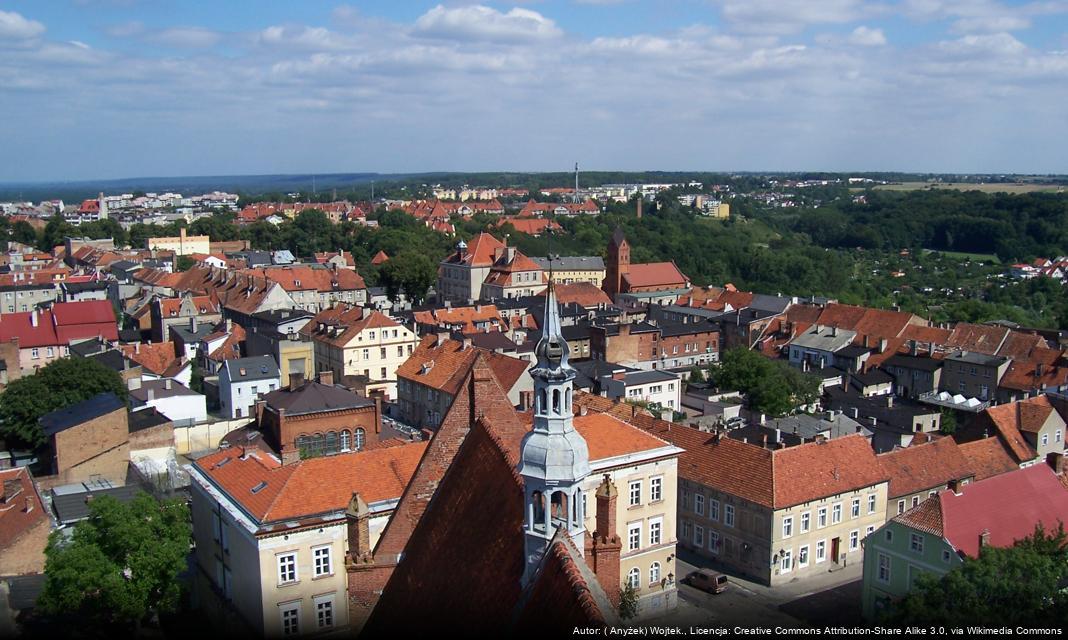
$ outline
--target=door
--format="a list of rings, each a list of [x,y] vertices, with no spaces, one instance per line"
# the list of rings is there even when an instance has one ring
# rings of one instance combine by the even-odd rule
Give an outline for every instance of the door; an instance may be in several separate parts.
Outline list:
[[[839,561],[839,556],[840,538],[836,537],[831,540],[831,559],[836,565]]]

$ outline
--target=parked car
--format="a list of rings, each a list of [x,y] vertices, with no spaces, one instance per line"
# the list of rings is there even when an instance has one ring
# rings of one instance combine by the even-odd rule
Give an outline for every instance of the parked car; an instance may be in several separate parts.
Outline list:
[[[687,584],[695,588],[709,593],[716,594],[721,593],[728,588],[728,579],[726,575],[709,569],[700,569],[688,575],[684,581]]]

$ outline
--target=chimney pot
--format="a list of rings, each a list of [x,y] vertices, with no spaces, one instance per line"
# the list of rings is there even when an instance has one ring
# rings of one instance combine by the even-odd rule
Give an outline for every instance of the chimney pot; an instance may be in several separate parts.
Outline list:
[[[290,374],[289,379],[289,391],[295,391],[303,385],[304,381],[304,374],[299,372],[295,372]]]
[[[334,386],[334,381],[333,370],[325,370],[318,373],[319,383],[327,386]]]

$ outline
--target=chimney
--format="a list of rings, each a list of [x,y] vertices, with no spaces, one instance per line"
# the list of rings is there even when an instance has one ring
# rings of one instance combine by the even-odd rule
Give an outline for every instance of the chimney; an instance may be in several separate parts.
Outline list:
[[[290,373],[289,380],[289,391],[295,391],[303,385],[304,381],[304,374],[299,372]]]
[[[961,490],[962,484],[960,479],[952,479],[948,484],[948,488],[952,491],[954,495],[961,495]]]
[[[323,385],[330,386],[334,385],[334,374],[333,370],[325,370],[318,373],[318,382]]]
[[[31,312],[30,319],[32,327],[37,327],[39,324],[38,310],[35,307]]]
[[[985,529],[979,534],[979,545],[980,549],[987,547],[990,543],[990,534],[989,530]]]
[[[909,340],[909,349],[910,355],[914,356],[918,356],[918,344],[916,340]]]
[[[171,390],[172,388],[173,380],[168,378],[169,379],[165,379],[164,385],[166,390]]]
[[[146,390],[147,396],[147,402],[152,402],[156,399],[155,398],[154,390],[150,388]]]
[[[197,331],[197,318],[195,315],[190,318],[190,331],[194,333]]]
[[[888,394],[886,397],[886,404],[887,408],[893,408],[894,398],[892,394]]]
[[[587,561],[614,606],[618,604],[619,597],[621,540],[617,533],[616,524],[616,507],[618,491],[608,474],[605,474],[603,480],[596,493],[596,527],[594,532],[591,553]]]
[[[885,339],[880,339],[878,345],[878,352],[883,354],[886,350],[889,342]]]
[[[1064,454],[1061,452],[1052,452],[1047,455],[1047,462],[1057,475],[1064,475],[1065,471],[1064,466]]]
[[[435,346],[439,347],[443,345],[445,341],[449,339],[449,333],[445,332],[440,332],[436,334],[436,341]]]
[[[830,329],[830,333],[831,337],[837,337],[837,333],[838,329],[837,325],[832,325]]]
[[[25,496],[25,503],[24,512],[29,513],[33,511],[34,507],[32,496]]]
[[[349,505],[346,511],[346,525],[349,550],[346,557],[346,564],[373,564],[373,558],[370,540],[369,524],[370,510],[358,493],[354,492],[351,497]]]
[[[588,413],[588,409],[587,405],[583,404],[579,404],[579,415],[582,416],[586,416]]]
[[[855,420],[859,419],[859,410],[857,407],[853,407],[849,409],[851,417]]]
[[[865,348],[869,348],[869,337],[866,333],[863,336],[863,347]]]

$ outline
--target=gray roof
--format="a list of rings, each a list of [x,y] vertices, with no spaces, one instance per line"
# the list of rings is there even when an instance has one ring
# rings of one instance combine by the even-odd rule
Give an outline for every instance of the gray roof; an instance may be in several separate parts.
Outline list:
[[[129,432],[132,433],[164,424],[170,423],[173,421],[161,413],[153,407],[145,407],[129,413]]]
[[[816,325],[794,339],[789,343],[794,346],[833,353],[853,342],[856,332],[844,329]]]
[[[148,402],[148,391],[152,390],[154,399],[158,399],[167,397],[188,396],[197,396],[201,395],[178,382],[170,379],[165,379],[161,380],[155,380],[143,381],[140,388],[136,389],[130,391],[130,397],[139,401],[144,402]]]
[[[314,314],[300,309],[278,309],[258,312],[252,314],[253,318],[275,325],[283,323],[290,322],[304,318],[310,319],[314,317]]]
[[[942,361],[925,356],[916,356],[901,354],[895,354],[884,361],[883,367],[898,367],[906,369],[912,369],[924,371],[936,371],[944,366]]]
[[[836,351],[834,355],[845,358],[858,358],[872,351],[868,348],[861,346],[848,345]]]
[[[83,357],[104,352],[110,348],[107,342],[97,338],[92,338],[79,342],[70,344],[69,350],[72,354]]]
[[[107,414],[126,406],[113,392],[104,392],[85,400],[54,411],[41,417],[39,422],[46,436],[51,436],[72,427]]]
[[[788,307],[792,304],[792,299],[787,297],[755,293],[748,307],[763,311],[770,312],[777,314],[785,312]]]
[[[141,367],[139,363],[129,361],[118,349],[111,349],[100,353],[92,354],[84,357],[95,361],[114,371],[120,372],[130,368]]]
[[[96,498],[106,495],[111,496],[124,503],[129,502],[139,493],[140,489],[137,485],[128,485],[126,486],[94,489],[86,491],[66,493],[57,493],[55,489],[51,498],[52,506],[60,523],[67,524],[85,519],[89,516],[89,498]]]
[[[125,271],[141,267],[140,263],[127,260],[121,260],[112,263],[109,267],[110,270],[116,270],[116,269]]]
[[[263,355],[230,360],[226,361],[224,367],[231,382],[240,381],[251,381],[276,379],[280,377],[278,366],[270,355]]]
[[[276,411],[282,408],[290,416],[336,410],[371,406],[375,402],[341,387],[325,385],[314,381],[306,381],[302,386],[292,392],[287,386],[263,395],[267,407]]]
[[[189,344],[198,342],[215,331],[211,323],[200,323],[195,331],[191,330],[188,325],[172,326],[168,330],[177,335],[184,343]]]
[[[962,351],[954,353],[945,357],[946,361],[960,362],[982,366],[997,367],[1005,363],[1007,359],[1000,356],[990,356],[975,352]]]
[[[642,371],[627,373],[624,378],[625,384],[630,385],[643,384],[655,382],[672,381],[678,381],[679,377],[661,370],[653,370],[649,371]]]
[[[571,256],[569,257],[554,257],[552,261],[553,270],[605,270],[605,265],[603,259],[598,256]],[[550,266],[549,258],[539,257],[535,257],[531,259],[544,270],[548,270]]]
[[[87,291],[93,291],[106,290],[108,286],[108,282],[88,282],[82,283],[78,282],[72,283],[65,282],[61,285],[66,292],[77,293]]]

